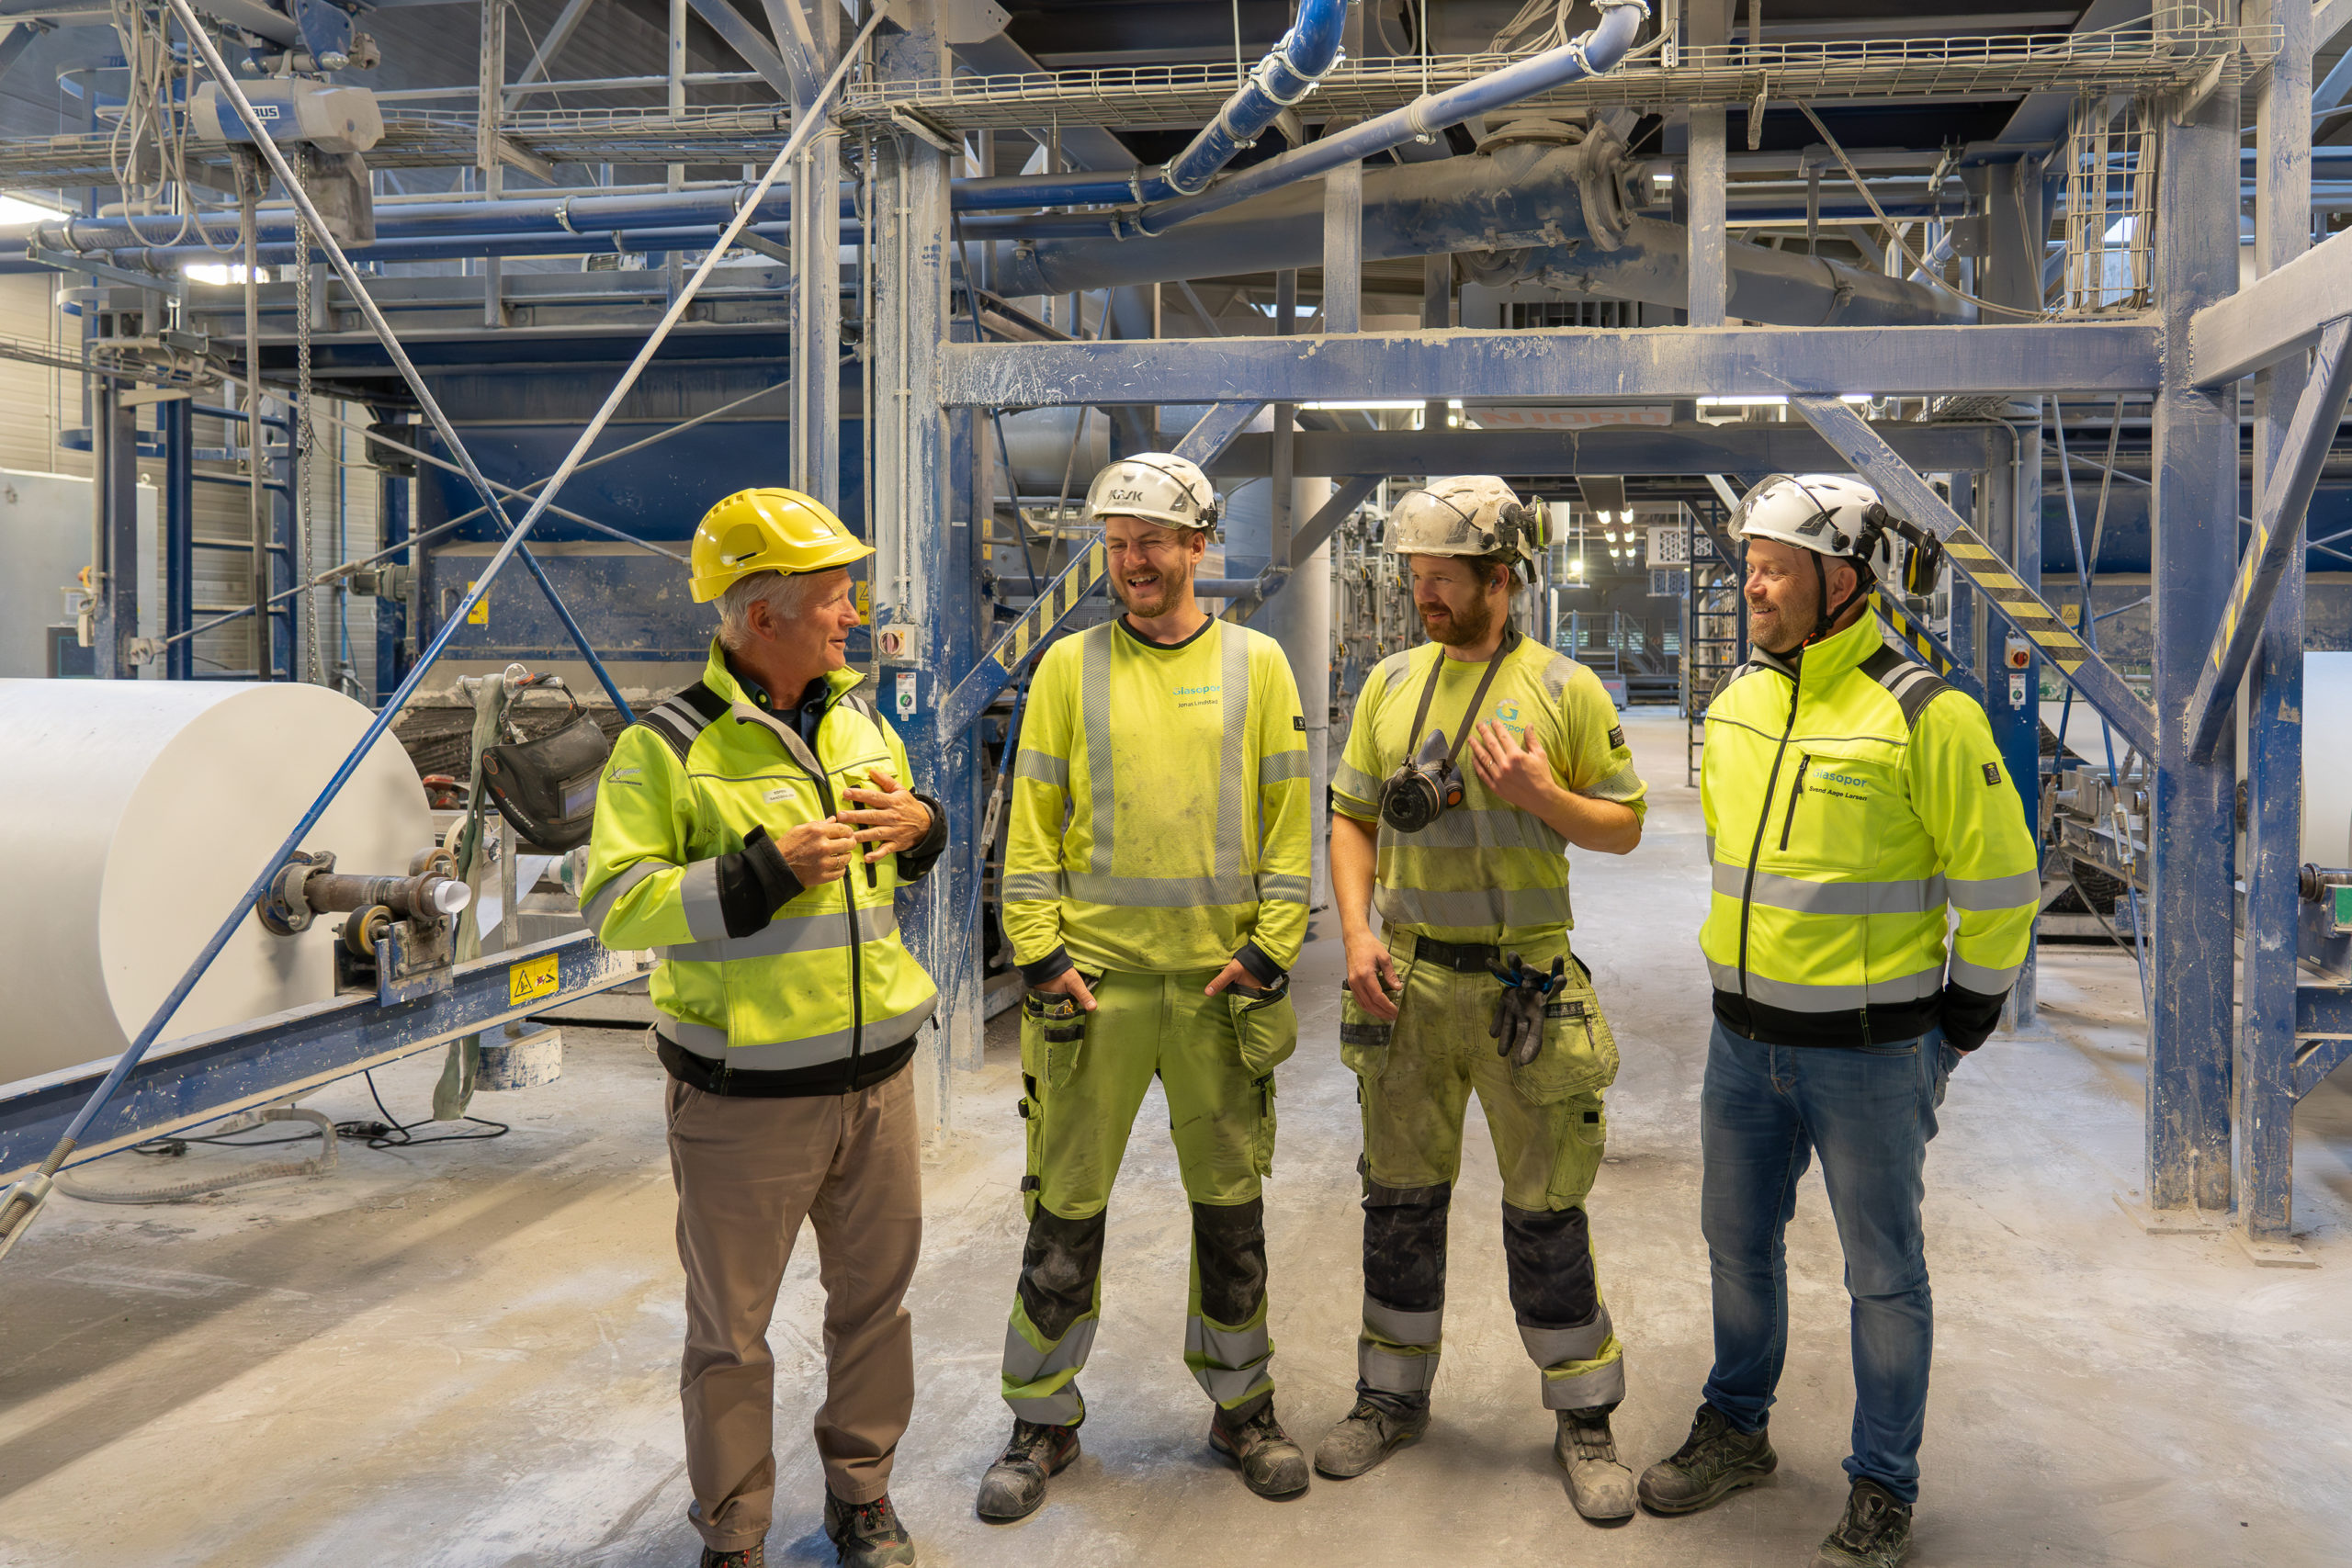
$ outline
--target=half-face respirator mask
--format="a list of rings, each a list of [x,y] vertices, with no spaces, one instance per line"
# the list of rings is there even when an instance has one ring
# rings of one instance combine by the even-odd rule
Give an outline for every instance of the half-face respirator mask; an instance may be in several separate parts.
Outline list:
[[[1446,810],[1462,805],[1466,788],[1456,760],[1498,669],[1516,646],[1520,636],[1514,628],[1506,633],[1465,708],[1451,746],[1442,730],[1433,730],[1419,740],[1410,755],[1382,782],[1379,805],[1382,822],[1397,832],[1411,833],[1425,830]],[[1426,680],[1412,725],[1411,736],[1420,737],[1446,660],[1442,649]]]

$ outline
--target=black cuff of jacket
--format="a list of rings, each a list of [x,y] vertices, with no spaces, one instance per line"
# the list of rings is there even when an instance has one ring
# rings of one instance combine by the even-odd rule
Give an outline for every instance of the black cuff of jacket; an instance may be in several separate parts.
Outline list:
[[[803,886],[788,865],[763,825],[747,834],[742,850],[718,858],[717,874],[720,908],[727,936],[740,939],[764,930],[781,906],[803,890]]]
[[[1033,988],[1057,977],[1075,967],[1065,947],[1057,945],[1049,954],[1035,963],[1017,965],[1025,983]]]
[[[1286,972],[1260,948],[1253,940],[1246,940],[1233,956],[1241,964],[1261,988],[1270,988],[1279,984]]]
[[[1942,992],[1940,1021],[1947,1042],[1963,1053],[1976,1049],[1987,1040],[1997,1026],[2000,1013],[2007,994],[1987,995],[1949,982]]]
[[[925,875],[944,852],[947,842],[947,826],[944,807],[938,800],[921,792],[912,792],[930,812],[931,821],[924,836],[915,846],[898,853],[896,863],[898,875],[901,882],[912,882]]]

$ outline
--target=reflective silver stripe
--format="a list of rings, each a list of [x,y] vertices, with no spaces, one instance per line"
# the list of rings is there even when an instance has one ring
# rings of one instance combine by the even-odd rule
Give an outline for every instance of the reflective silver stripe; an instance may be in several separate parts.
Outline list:
[[[1588,1372],[1571,1377],[1544,1377],[1544,1407],[1550,1410],[1582,1409],[1621,1403],[1626,1395],[1623,1359],[1612,1360]]]
[[[852,1047],[853,1031],[846,1028],[789,1041],[747,1044],[729,1044],[727,1031],[683,1020],[668,1019],[658,1029],[680,1047],[707,1059],[746,1070],[788,1070],[848,1058]],[[888,1049],[911,1037],[937,1009],[936,992],[915,1008],[886,1019],[865,1021],[863,1049],[868,1052]]]
[[[1917,1000],[1937,994],[1942,987],[1943,973],[1939,966],[1907,976],[1860,985],[1809,985],[1768,978],[1750,970],[1747,979],[1747,995],[1751,1000],[1790,1011],[1824,1013],[1853,1010],[1866,1006]],[[1738,995],[1742,987],[1736,965],[1708,959],[1713,984],[1720,990]]]
[[[1424,1312],[1406,1312],[1393,1309],[1366,1294],[1362,1306],[1364,1332],[1396,1346],[1425,1346],[1434,1348],[1441,1341],[1443,1307]]]
[[[1005,901],[1057,901],[1061,895],[1061,879],[1057,874],[1050,873],[1006,873],[1001,879],[1001,897]]]
[[[1574,664],[1568,658],[1554,651],[1539,679],[1555,708],[1561,706],[1563,695],[1573,672]]]
[[[1400,1393],[1423,1393],[1432,1388],[1440,1358],[1434,1351],[1425,1354],[1398,1354],[1361,1337],[1359,1342],[1359,1377],[1367,1387],[1383,1392]]]
[[[1540,1369],[1595,1359],[1605,1348],[1613,1329],[1605,1305],[1599,1309],[1588,1324],[1568,1328],[1546,1329],[1520,1325],[1519,1331],[1527,1352]]]
[[[1714,858],[1716,840],[1714,835],[1709,833],[1705,838],[1705,846],[1707,857],[1712,863]]]
[[[1946,878],[1951,907],[1967,911],[1994,913],[2038,905],[2041,888],[2038,871],[2027,871],[2002,877],[1975,879],[1964,878]]]
[[[1954,984],[1982,994],[1996,995],[2005,993],[2014,986],[2021,968],[2021,964],[1997,968],[1988,968],[1961,959],[1955,955],[1951,961],[1950,979]]]
[[[1089,870],[1106,877],[1111,874],[1115,833],[1115,794],[1113,776],[1113,743],[1109,707],[1111,639],[1119,634],[1114,621],[1094,628],[1081,636],[1081,705],[1087,742],[1091,848]]]
[[[1855,917],[1928,913],[1944,907],[1947,883],[1939,874],[1922,880],[1875,882],[1826,882],[1758,872],[1750,889],[1744,867],[1717,862],[1713,868],[1713,889],[1719,894],[1737,900],[1747,888],[1752,905],[1807,914]]]
[[[1065,872],[1061,880],[1063,895],[1073,900],[1105,905],[1119,905],[1144,908],[1183,908],[1254,903],[1260,899],[1255,878],[1236,874],[1198,877],[1144,878]]]
[[[648,857],[635,862],[608,879],[582,907],[581,913],[590,931],[598,932],[620,897],[643,880],[660,871],[679,869],[674,863]]]
[[[715,963],[848,948],[848,920],[841,911],[777,919],[752,936],[672,946],[666,955],[673,961]],[[857,909],[858,942],[881,941],[898,931],[894,906],[886,905]]]
[[[1195,1369],[1195,1379],[1215,1403],[1222,1406],[1235,1405],[1250,1397],[1261,1389],[1271,1385],[1271,1380],[1262,1364],[1234,1370],[1205,1366]]]
[[[1195,1314],[1188,1319],[1185,1350],[1188,1359],[1204,1359],[1209,1365],[1204,1371],[1221,1371],[1254,1373],[1262,1367],[1272,1352],[1270,1335],[1265,1325],[1236,1330],[1222,1328]]]
[[[698,941],[723,940],[727,935],[717,878],[718,860],[712,859],[695,862],[686,867],[677,887],[689,933]]]
[[[1566,840],[1532,814],[1510,807],[1488,809],[1457,807],[1442,812],[1428,827],[1417,832],[1402,833],[1388,829],[1382,836],[1397,850],[1442,849],[1526,849],[1555,855],[1566,852]]]
[[[1294,778],[1304,779],[1309,776],[1308,758],[1306,750],[1298,750],[1278,753],[1262,758],[1259,772],[1259,784],[1261,789],[1276,783]]]
[[[1068,793],[1069,763],[1067,759],[1054,756],[1049,753],[1026,749],[1017,751],[1014,776],[1044,783]]]
[[[1645,784],[1633,766],[1628,764],[1579,792],[1592,798],[1622,803],[1639,798],[1645,794]]]
[[[1238,626],[1218,621],[1214,633],[1220,640],[1222,741],[1215,862],[1216,866],[1240,866],[1247,863],[1244,848],[1247,803],[1241,768],[1246,752],[1250,703],[1250,634]],[[1264,764],[1269,759],[1261,759],[1261,784],[1264,783]]]
[[[1042,1352],[1022,1334],[1017,1325],[1008,1324],[1002,1357],[1002,1376],[1009,1386],[1031,1385],[1064,1371],[1074,1372],[1084,1367],[1099,1325],[1099,1317],[1090,1314],[1074,1323],[1057,1344]]]
[[[1369,807],[1377,805],[1379,794],[1379,782],[1354,766],[1342,761],[1333,770],[1330,786],[1333,792],[1360,804]]]
[[[1284,901],[1305,905],[1310,900],[1309,879],[1305,876],[1287,874],[1261,874],[1256,878],[1260,901]]]
[[[1384,886],[1376,887],[1375,905],[1385,922],[1443,929],[1498,927],[1508,928],[1558,926],[1567,923],[1571,910],[1566,887],[1435,891]]]
[[[1067,1385],[1053,1394],[1040,1398],[1007,1398],[1006,1402],[1017,1417],[1038,1425],[1063,1426],[1076,1424],[1084,1414],[1083,1403],[1073,1385]]]

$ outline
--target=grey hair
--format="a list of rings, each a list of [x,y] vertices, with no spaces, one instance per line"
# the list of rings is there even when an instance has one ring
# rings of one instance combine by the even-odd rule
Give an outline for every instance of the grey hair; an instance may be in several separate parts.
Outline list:
[[[722,646],[730,651],[740,651],[747,638],[749,612],[754,604],[765,602],[779,619],[797,619],[808,606],[811,587],[821,573],[786,575],[770,570],[741,577],[724,591],[718,601],[720,622],[718,634]]]

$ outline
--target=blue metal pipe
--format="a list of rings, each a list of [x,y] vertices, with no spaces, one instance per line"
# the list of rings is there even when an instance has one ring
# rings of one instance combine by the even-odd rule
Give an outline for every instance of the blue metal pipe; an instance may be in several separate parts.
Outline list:
[[[1295,182],[1314,178],[1349,163],[1357,162],[1479,115],[1492,113],[1572,81],[1609,72],[1625,56],[1648,13],[1645,0],[1596,0],[1603,14],[1594,28],[1567,43],[1437,94],[1426,94],[1403,107],[1243,170],[1209,190],[1146,207],[1135,225],[1140,234],[1159,234],[1180,223]]]
[[[1145,182],[1136,194],[1141,201],[1196,194],[1282,113],[1309,94],[1340,56],[1346,0],[1303,0],[1296,23],[1191,143],[1164,164],[1156,181]]]

